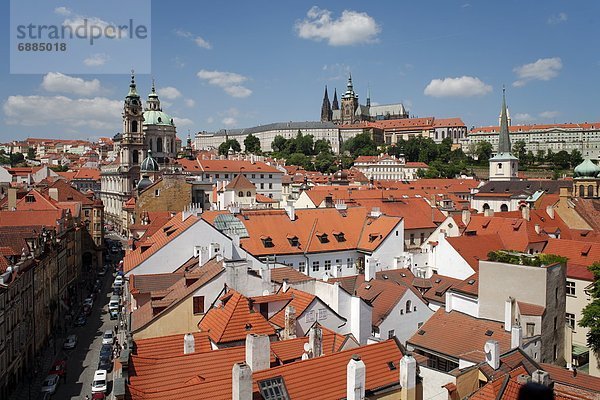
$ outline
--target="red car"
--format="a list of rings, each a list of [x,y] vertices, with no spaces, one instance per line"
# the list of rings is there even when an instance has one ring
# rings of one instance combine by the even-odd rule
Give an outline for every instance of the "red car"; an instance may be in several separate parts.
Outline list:
[[[51,368],[49,372],[49,375],[58,375],[62,377],[66,372],[67,365],[66,360],[59,360],[55,361]]]
[[[102,400],[106,399],[106,397],[105,393],[101,392],[96,392],[92,394],[92,400]]]

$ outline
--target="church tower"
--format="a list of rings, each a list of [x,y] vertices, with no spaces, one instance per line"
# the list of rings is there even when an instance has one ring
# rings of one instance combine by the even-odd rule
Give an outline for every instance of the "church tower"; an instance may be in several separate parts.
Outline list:
[[[135,77],[132,70],[131,81],[129,87],[129,92],[124,101],[123,118],[123,127],[120,158],[121,156],[121,165],[127,169],[138,165],[144,157],[144,147],[143,124],[144,120],[142,103],[136,89]]]
[[[325,90],[321,111],[321,121],[324,122],[331,121],[332,119],[332,108],[328,96],[327,86],[325,86]]]
[[[337,95],[337,89],[334,89],[334,95],[332,103],[332,111],[337,110],[339,110],[339,105]]]
[[[351,124],[355,122],[355,113],[358,107],[358,95],[354,91],[353,87],[351,74],[349,74],[347,85],[347,89],[342,98],[341,103],[341,124]]]
[[[509,134],[509,126],[507,109],[505,97],[505,90],[503,87],[503,96],[502,107],[500,117],[500,127],[498,147],[498,151],[496,155],[489,160],[489,181],[507,181],[518,180],[518,164],[519,160],[511,154],[511,146]]]

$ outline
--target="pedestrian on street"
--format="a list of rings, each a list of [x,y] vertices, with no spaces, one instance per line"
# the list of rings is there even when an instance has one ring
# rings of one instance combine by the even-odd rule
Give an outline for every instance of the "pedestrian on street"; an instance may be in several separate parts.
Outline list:
[[[89,400],[89,398],[90,400],[89,395],[86,394],[85,399],[85,400]]]

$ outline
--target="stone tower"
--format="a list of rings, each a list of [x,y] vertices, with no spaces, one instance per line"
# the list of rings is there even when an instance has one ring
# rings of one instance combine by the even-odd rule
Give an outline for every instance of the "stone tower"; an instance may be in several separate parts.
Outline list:
[[[138,165],[144,158],[144,147],[145,149],[143,130],[143,124],[144,120],[142,103],[136,89],[135,77],[132,70],[131,81],[129,87],[129,92],[124,101],[123,118],[123,125],[122,138],[120,150],[121,165],[126,168],[130,168]]]
[[[347,89],[343,96],[341,102],[341,124],[351,124],[355,122],[355,113],[359,105],[358,102],[358,95],[354,91],[353,87],[351,74],[350,73],[347,84]]]
[[[505,181],[518,180],[518,164],[519,160],[511,154],[511,146],[509,134],[509,129],[508,116],[505,95],[505,89],[503,89],[503,96],[501,114],[498,148],[497,154],[489,160],[489,181]]]
[[[321,121],[325,122],[333,120],[332,119],[332,109],[330,101],[328,97],[328,93],[327,86],[325,86],[325,90],[321,111]]]

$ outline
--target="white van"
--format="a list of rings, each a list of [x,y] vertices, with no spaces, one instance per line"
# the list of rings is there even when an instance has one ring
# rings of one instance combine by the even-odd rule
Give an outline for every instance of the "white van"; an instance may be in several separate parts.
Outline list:
[[[94,379],[92,383],[92,390],[91,388],[92,393],[100,392],[104,392],[103,393],[107,391],[107,371],[105,370],[97,370],[94,374]]]

